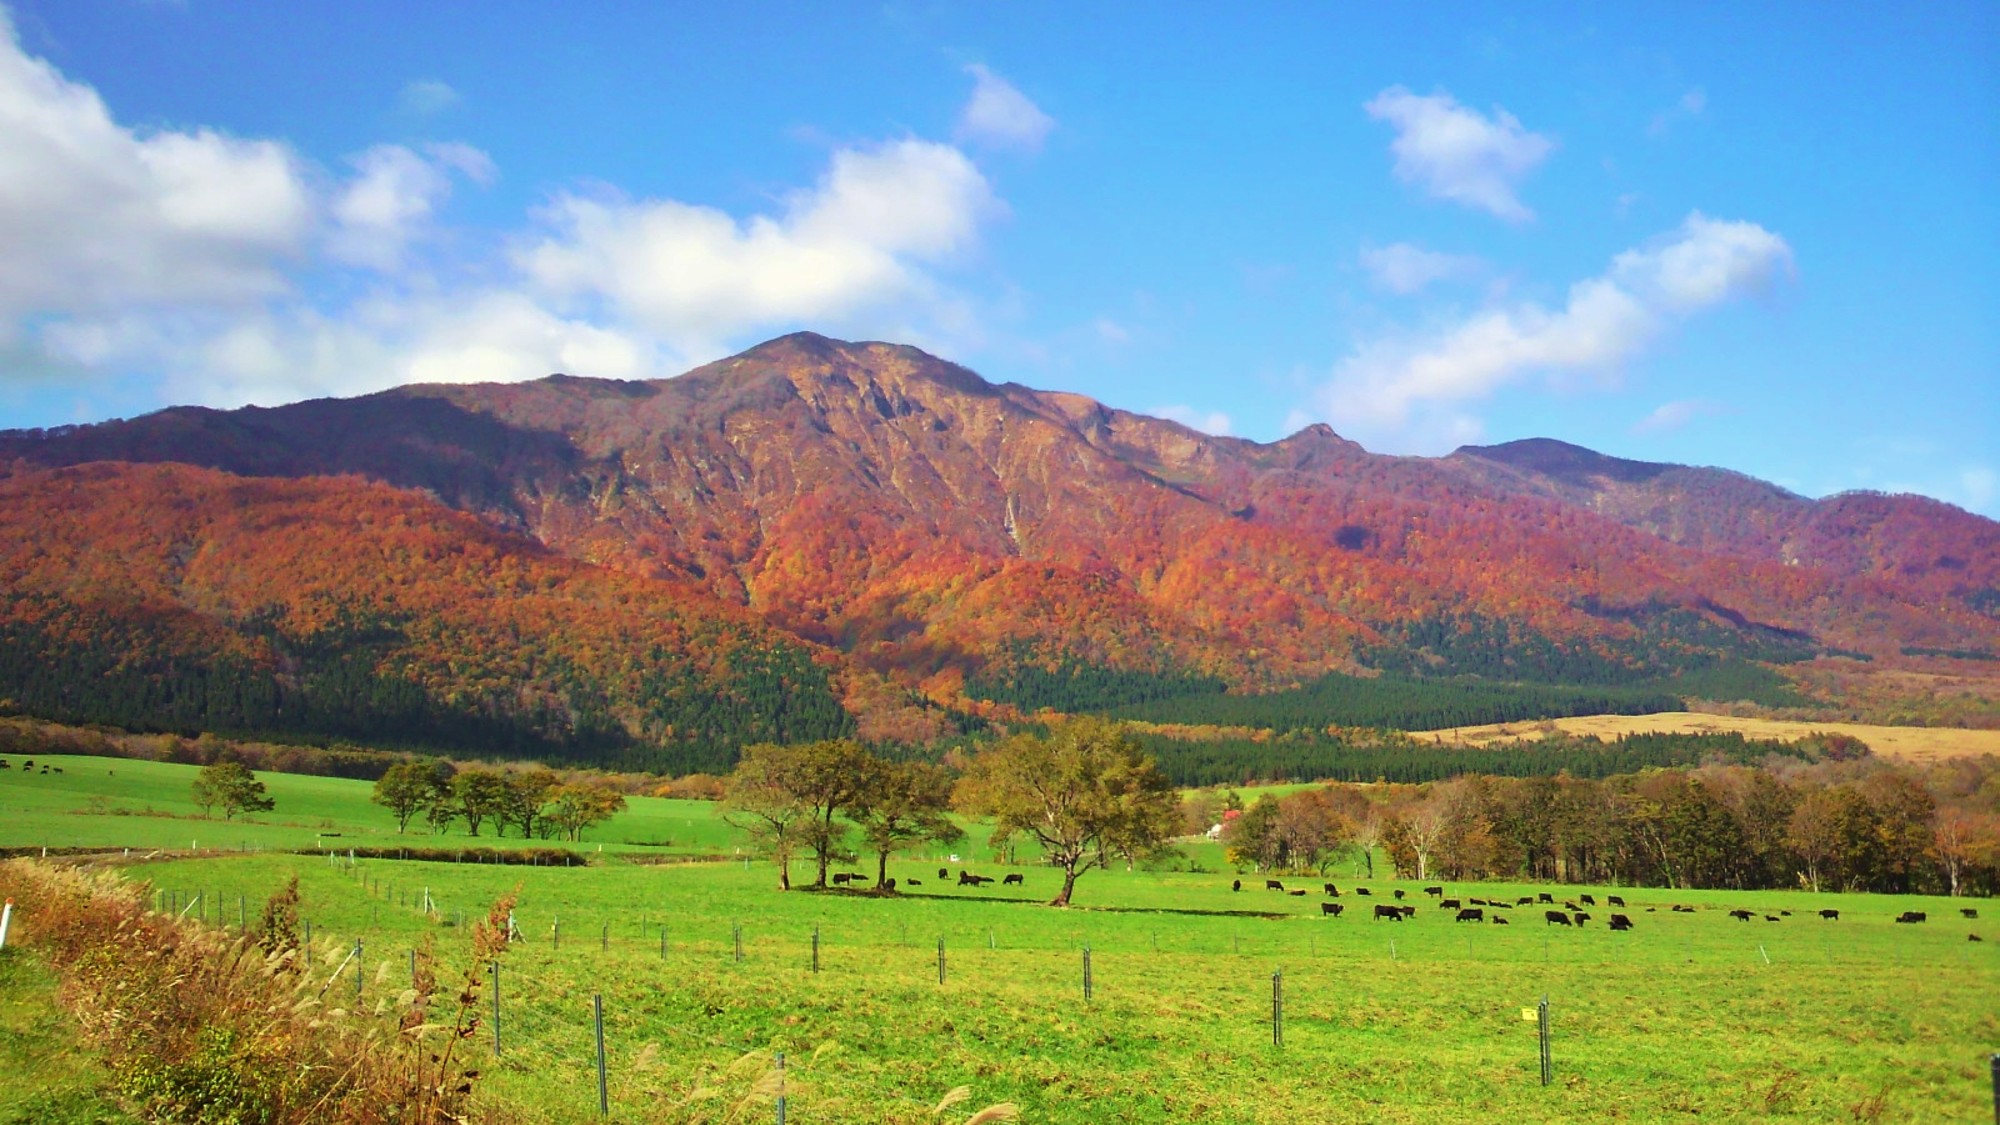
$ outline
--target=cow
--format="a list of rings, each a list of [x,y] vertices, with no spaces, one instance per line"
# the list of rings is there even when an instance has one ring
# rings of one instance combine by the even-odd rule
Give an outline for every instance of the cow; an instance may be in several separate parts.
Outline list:
[[[1284,886],[1280,880],[1266,880],[1266,889],[1281,892],[1285,890]]]
[[[1294,889],[1287,892],[1290,896],[1297,897],[1303,897],[1307,895],[1308,891],[1304,889]]]
[[[1607,897],[1607,905],[1624,908],[1626,904],[1622,897],[1613,895]]]
[[[884,885],[887,890],[893,892],[897,890],[898,883],[896,879],[892,877],[886,880]]]
[[[58,766],[54,768],[54,772],[59,775],[64,773],[63,767]]]
[[[1493,924],[1504,925],[1510,924],[1506,917],[1498,915],[1493,915],[1490,920]]]
[[[1387,919],[1399,922],[1403,921],[1403,915],[1400,907],[1384,904],[1379,904],[1374,907],[1373,916],[1375,920]]]
[[[843,873],[833,873],[832,880],[835,885],[846,885],[852,878],[851,874]]]
[[[1983,940],[1977,933],[1968,933],[1967,940],[1971,942],[1982,942]]]
[[[1339,916],[1344,909],[1344,905],[1337,903],[1321,903],[1320,908],[1323,916]]]
[[[1596,900],[1591,894],[1583,894],[1578,897],[1583,904],[1595,907],[1597,904]]]
[[[1024,886],[1024,878],[1022,874],[1018,873],[1013,873],[1005,876],[1002,881],[1002,886],[1013,885],[1020,885]]]
[[[1894,920],[1898,923],[1922,923],[1928,920],[1925,912],[1905,911]]]
[[[10,770],[13,768],[10,762],[0,758],[0,770]]]
[[[1441,886],[1428,886],[1423,888],[1423,893],[1433,897],[1442,897],[1445,889]]]
[[[1779,913],[1784,917],[1788,917],[1792,916],[1792,912],[1788,910],[1781,909]]]
[[[1478,908],[1465,908],[1457,911],[1454,918],[1455,922],[1479,922],[1484,920],[1484,911]]]
[[[974,875],[968,872],[961,871],[958,878],[958,886],[979,886],[986,882],[991,881],[989,877]]]
[[[1516,901],[1516,905],[1534,905],[1536,900],[1531,896],[1521,896]]]
[[[1545,892],[1539,892],[1536,897],[1536,903],[1541,904],[1553,904],[1554,900],[1552,894]]]
[[[906,880],[906,885],[913,887],[922,885],[921,881],[915,878],[910,878]]]
[[[1330,882],[1323,885],[1324,893],[1327,897],[1332,897],[1336,898],[1340,896],[1340,892],[1335,884]]]
[[[1633,928],[1632,920],[1627,915],[1614,913],[1609,917],[1609,928],[1613,931],[1627,931]]]
[[[1961,908],[1960,912],[1963,917],[1969,919],[1976,919],[1979,917],[1977,908]]]
[[[1743,909],[1734,909],[1729,912],[1729,916],[1743,922],[1749,922],[1754,916],[1751,911]]]
[[[940,867],[937,874],[937,878],[941,880],[949,878],[949,872],[947,868]]]
[[[1676,904],[1671,907],[1672,912],[1677,912],[1692,913],[1696,912],[1696,907],[1680,904]]]
[[[1405,905],[1397,908],[1405,919],[1414,918],[1417,912],[1417,907],[1409,905]]]
[[[1404,899],[1406,892],[1402,889],[1396,889],[1392,892],[1395,899],[1400,900]]]
[[[1236,880],[1233,880],[1231,886],[1232,892],[1240,892],[1242,884],[1240,879]]]
[[[1441,899],[1437,905],[1442,909],[1453,910],[1457,910],[1462,908],[1461,902],[1456,899]]]
[[[1840,913],[1838,909],[1820,909],[1817,914],[1823,919],[1828,920],[1838,920]]]
[[[1573,914],[1572,919],[1576,926],[1581,927],[1590,920],[1592,916],[1588,913],[1579,911]]]
[[[1370,888],[1365,887],[1361,887],[1356,889],[1355,893],[1364,896],[1372,896],[1372,892]]]
[[[1763,917],[1766,922],[1778,922],[1781,920],[1779,916],[1766,914]]]
[[[1545,915],[1545,925],[1562,925],[1567,927],[1572,925],[1569,915],[1557,910],[1546,910]]]

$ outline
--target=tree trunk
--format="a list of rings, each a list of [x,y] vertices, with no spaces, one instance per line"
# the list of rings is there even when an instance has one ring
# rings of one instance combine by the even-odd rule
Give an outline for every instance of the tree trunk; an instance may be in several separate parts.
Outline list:
[[[1065,907],[1070,904],[1073,887],[1077,877],[1073,862],[1066,865],[1064,869],[1065,876],[1063,885],[1057,896],[1048,905]]]
[[[780,891],[789,891],[791,887],[789,877],[789,855],[782,855],[777,858],[780,872]]]
[[[887,890],[886,862],[890,853],[886,848],[879,852],[877,889]]]

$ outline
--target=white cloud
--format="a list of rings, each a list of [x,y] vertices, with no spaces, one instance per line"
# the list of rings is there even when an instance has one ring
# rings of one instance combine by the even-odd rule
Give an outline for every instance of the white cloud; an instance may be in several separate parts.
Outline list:
[[[1704,88],[1696,86],[1683,93],[1673,106],[1655,115],[1648,126],[1648,134],[1655,137],[1663,136],[1677,120],[1694,118],[1704,114],[1707,103],[1707,98]]]
[[[116,124],[94,90],[68,80],[48,64],[25,54],[4,12],[0,10],[0,248],[0,325],[11,335],[25,316],[89,312],[140,305],[250,301],[288,288],[284,265],[303,250],[311,228],[313,206],[299,163],[282,144],[231,138],[210,131],[140,134]]]
[[[1782,238],[1754,223],[1714,220],[1695,212],[1676,230],[1641,248],[1618,254],[1605,274],[1572,284],[1563,307],[1551,310],[1527,301],[1499,305],[1429,331],[1366,343],[1340,363],[1321,393],[1321,409],[1336,428],[1395,447],[1430,446],[1441,434],[1470,428],[1461,405],[1487,398],[1500,389],[1535,373],[1556,377],[1583,375],[1611,379],[1676,320],[1760,290],[1792,269],[1791,251]]]
[[[959,138],[998,147],[1038,151],[1055,125],[1055,121],[1018,89],[983,65],[971,64],[964,69],[975,78],[974,90],[958,121],[957,134]]]
[[[450,197],[452,171],[483,184],[492,182],[496,174],[492,161],[482,152],[464,144],[430,146],[423,154],[399,145],[378,145],[352,159],[358,174],[331,203],[327,250],[336,261],[390,273],[402,265],[407,246],[423,236],[438,207]]]
[[[1446,92],[1422,97],[1399,85],[1387,88],[1363,106],[1371,117],[1389,122],[1398,131],[1390,150],[1396,158],[1394,172],[1403,182],[1418,184],[1431,195],[1485,211],[1511,222],[1523,222],[1535,216],[1515,195],[1514,186],[1556,147],[1553,139],[1526,130],[1513,115],[1496,106],[1492,118],[1460,105]]]
[[[1406,295],[1417,292],[1434,282],[1478,277],[1486,271],[1485,263],[1479,257],[1454,255],[1429,250],[1407,243],[1396,243],[1385,247],[1364,247],[1359,254],[1359,263],[1371,274],[1376,285],[1393,293]]]
[[[1690,399],[1664,403],[1631,427],[1631,432],[1638,434],[1667,432],[1680,429],[1698,418],[1713,416],[1723,411],[1721,404],[1708,400]]]
[[[1152,412],[1154,416],[1174,421],[1193,429],[1215,436],[1229,436],[1232,432],[1232,420],[1228,414],[1218,411],[1206,412],[1184,404],[1155,407]]]
[[[398,95],[398,105],[404,112],[424,116],[435,114],[456,106],[462,102],[462,96],[449,84],[437,79],[421,79],[407,82]]]
[[[957,148],[907,139],[870,149],[842,149],[814,189],[794,193],[780,215],[738,220],[719,210],[670,200],[639,200],[563,194],[544,213],[546,232],[523,245],[515,260],[540,290],[559,300],[603,301],[619,314],[682,352],[703,353],[746,331],[805,320],[825,325],[890,305],[931,309],[940,318],[951,301],[923,267],[947,260],[976,246],[980,224],[1004,211],[981,173]]]
[[[1132,337],[1130,330],[1110,318],[1100,316],[1092,322],[1093,329],[1102,341],[1112,344],[1122,344],[1130,342]]]

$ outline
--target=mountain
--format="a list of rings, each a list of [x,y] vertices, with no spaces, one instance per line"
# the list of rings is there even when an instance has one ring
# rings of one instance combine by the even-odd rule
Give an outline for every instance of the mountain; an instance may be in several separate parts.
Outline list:
[[[627,583],[652,613],[705,623],[828,672],[842,717],[869,730],[936,730],[937,720],[906,688],[946,705],[1091,706],[1310,684],[1333,672],[1601,684],[1681,684],[1682,694],[1729,693],[1717,669],[1794,664],[1836,651],[1897,665],[1905,648],[1972,653],[2000,648],[2000,525],[1920,498],[1854,495],[1813,502],[1735,473],[1619,460],[1551,441],[1468,448],[1440,459],[1374,455],[1319,425],[1269,444],[1209,435],[1068,394],[997,383],[910,347],[795,334],[664,381],[623,382],[556,376],[526,384],[410,386],[366,397],[227,411],[183,407],[101,425],[0,433],[9,532],[32,542],[76,536],[128,509],[161,504],[158,466],[171,462],[180,512],[262,522],[271,567],[293,537],[353,537],[351,505],[424,504],[428,524],[476,539],[494,560],[520,558],[591,583]],[[188,637],[187,652],[241,649],[281,669],[298,638],[256,641],[257,598],[186,586],[173,552],[147,549],[118,576],[57,585],[0,572],[12,596],[67,606],[142,605]],[[587,641],[604,670],[535,688],[553,700],[595,692],[584,727],[640,747],[673,742],[631,671],[609,671],[637,641],[599,631]],[[429,648],[333,649],[355,665],[398,669],[430,700],[453,698],[452,653],[485,642],[467,633]],[[414,607],[384,588],[352,595],[368,606],[397,606],[408,637],[472,604],[509,605],[490,571],[472,570]],[[642,647],[661,672],[740,700],[686,644]],[[307,554],[283,572],[337,603],[350,579],[311,579]],[[54,499],[79,471],[98,474],[83,515]],[[480,708],[512,714],[494,695],[511,673],[493,672]]]

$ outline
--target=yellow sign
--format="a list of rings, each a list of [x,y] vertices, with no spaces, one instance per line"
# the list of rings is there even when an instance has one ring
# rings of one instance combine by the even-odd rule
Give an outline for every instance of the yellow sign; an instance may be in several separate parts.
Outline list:
[[[1538,1022],[1538,1010],[1534,1007],[1525,1007],[1520,1010],[1520,1017],[1523,1022]]]

